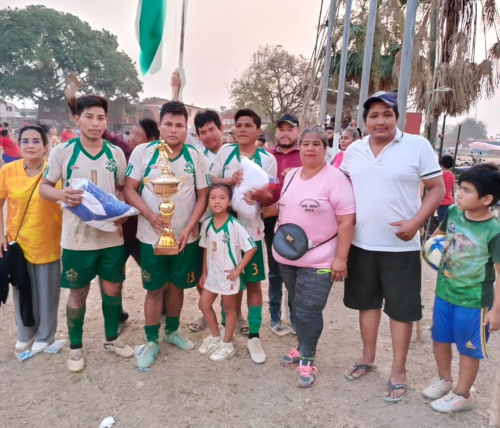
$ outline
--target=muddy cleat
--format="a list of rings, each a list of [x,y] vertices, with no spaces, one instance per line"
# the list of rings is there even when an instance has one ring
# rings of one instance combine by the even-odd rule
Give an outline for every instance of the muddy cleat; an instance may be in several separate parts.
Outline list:
[[[69,353],[69,357],[67,365],[69,370],[74,373],[79,372],[83,370],[85,365],[83,353],[83,348],[78,348],[80,349],[70,349]]]
[[[142,369],[149,368],[153,364],[156,359],[158,354],[160,351],[159,345],[155,342],[148,342],[145,347],[143,351],[137,359],[137,366]]]
[[[166,333],[165,334],[162,340],[166,343],[172,344],[182,350],[193,350],[195,347],[194,343],[189,340],[184,338],[176,331],[170,334]]]
[[[130,358],[134,356],[134,349],[120,340],[121,339],[116,339],[113,341],[103,341],[103,350],[110,352],[114,352],[118,355],[124,358]]]

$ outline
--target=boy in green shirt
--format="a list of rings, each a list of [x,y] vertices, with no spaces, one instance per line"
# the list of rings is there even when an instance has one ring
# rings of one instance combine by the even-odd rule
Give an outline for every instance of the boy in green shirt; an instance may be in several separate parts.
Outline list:
[[[479,361],[487,356],[487,343],[490,332],[500,329],[500,223],[489,208],[500,199],[500,170],[495,164],[481,164],[472,167],[461,175],[459,179],[460,189],[456,198],[456,205],[450,207],[435,235],[445,235],[446,239],[439,269],[433,315],[432,337],[439,378],[423,391],[423,396],[434,400],[429,404],[433,410],[444,413],[450,413],[469,410],[474,406],[474,396],[469,392],[479,371]],[[459,377],[454,389],[451,372],[452,354],[451,343],[456,343],[460,358]],[[495,284],[495,270],[497,279]]]

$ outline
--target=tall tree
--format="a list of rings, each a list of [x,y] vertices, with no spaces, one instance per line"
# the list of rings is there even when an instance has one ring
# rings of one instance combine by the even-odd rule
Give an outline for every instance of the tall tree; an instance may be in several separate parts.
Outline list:
[[[143,88],[133,62],[129,56],[119,49],[116,36],[104,30],[95,30],[76,16],[40,6],[29,6],[24,9],[12,8],[0,9],[0,32],[1,36],[0,51],[0,97],[29,99],[37,103],[41,101],[56,102],[63,99],[63,91],[66,80],[70,73],[74,71],[87,90],[126,104],[135,101]]]
[[[274,123],[283,113],[296,113],[302,108],[302,95],[308,63],[304,57],[292,55],[280,46],[272,46],[266,45],[253,54],[250,64],[246,70],[238,77],[233,80],[230,89],[231,97],[234,103],[239,107],[247,106],[256,108]]]

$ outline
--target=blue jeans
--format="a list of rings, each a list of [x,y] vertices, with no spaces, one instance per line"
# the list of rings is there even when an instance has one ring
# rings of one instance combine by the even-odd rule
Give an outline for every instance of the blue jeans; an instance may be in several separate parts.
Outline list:
[[[317,268],[301,268],[284,264],[280,264],[280,271],[292,302],[292,307],[295,320],[298,345],[298,350],[303,358],[315,359],[317,345],[323,329],[323,317],[322,312],[326,305],[332,285],[330,273],[319,274]]]
[[[443,220],[448,210],[449,206],[450,205],[440,205],[437,210],[438,217],[438,221],[440,224]]]
[[[283,292],[282,294],[283,283],[280,271],[279,265],[274,258],[272,252],[272,243],[274,236],[274,232],[277,219],[276,217],[272,217],[264,219],[265,229],[265,240],[267,251],[269,275],[269,303],[271,319],[271,323],[277,323],[281,321],[281,311]],[[292,326],[295,326],[294,318],[293,316],[291,299],[289,295],[288,304],[290,311],[290,319]]]

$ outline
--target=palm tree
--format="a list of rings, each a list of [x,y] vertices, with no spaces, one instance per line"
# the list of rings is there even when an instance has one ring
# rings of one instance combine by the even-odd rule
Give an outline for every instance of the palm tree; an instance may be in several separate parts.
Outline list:
[[[476,0],[427,0],[421,2],[418,12],[412,63],[411,90],[411,101],[416,109],[427,113],[427,121],[435,124],[434,133],[430,141],[435,141],[435,133],[439,116],[443,113],[456,117],[467,112],[481,99],[492,97],[500,84],[500,39],[496,23],[499,19],[499,7],[494,0],[482,0],[480,8]],[[406,1],[398,0],[388,0],[379,3],[370,86],[370,92],[381,90],[397,90],[403,37]],[[346,84],[359,85],[361,80],[364,46],[368,8],[368,0],[358,0],[355,9],[359,11],[352,16],[346,78]],[[332,87],[336,87],[340,62],[340,51],[338,45],[342,36],[343,26],[339,18],[335,27],[333,42],[333,57],[330,70]],[[489,47],[485,45],[485,59],[478,64],[475,59],[477,32],[480,27],[485,32],[493,28],[497,40]],[[433,25],[437,28],[436,41],[432,40],[428,29]],[[447,91],[436,90],[448,87]]]

